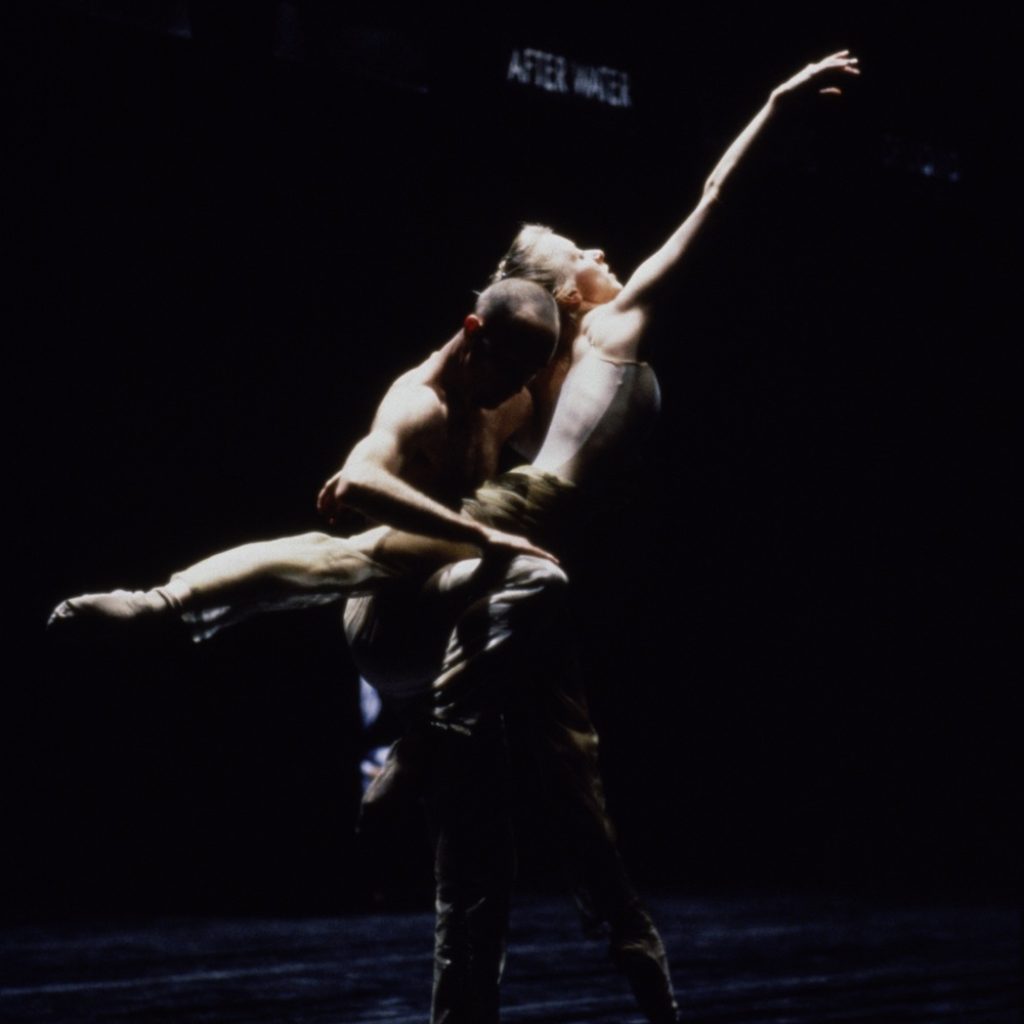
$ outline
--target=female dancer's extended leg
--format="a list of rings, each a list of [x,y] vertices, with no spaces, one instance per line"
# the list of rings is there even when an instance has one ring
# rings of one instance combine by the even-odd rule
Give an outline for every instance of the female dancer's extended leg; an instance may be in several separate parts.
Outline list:
[[[171,576],[165,584],[143,591],[116,590],[73,597],[59,604],[50,617],[51,625],[77,620],[129,620],[156,615],[180,614],[193,623],[209,623],[197,631],[197,639],[256,612],[331,602],[356,594],[373,593],[393,578],[428,574],[440,566],[478,553],[471,547],[379,527],[347,538],[316,532],[242,545],[213,555]]]

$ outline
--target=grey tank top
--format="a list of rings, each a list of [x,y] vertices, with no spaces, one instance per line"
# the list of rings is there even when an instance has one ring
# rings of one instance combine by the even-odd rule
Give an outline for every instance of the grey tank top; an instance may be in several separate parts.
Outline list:
[[[596,484],[635,456],[634,445],[642,441],[651,428],[661,403],[660,388],[653,368],[645,362],[617,361],[603,355],[591,346],[570,369],[563,384],[550,427],[540,450],[533,462],[535,467],[573,483]]]

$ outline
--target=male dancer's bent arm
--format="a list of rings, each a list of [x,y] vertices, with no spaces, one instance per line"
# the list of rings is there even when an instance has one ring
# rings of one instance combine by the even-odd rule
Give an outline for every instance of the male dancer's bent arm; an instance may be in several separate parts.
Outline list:
[[[316,510],[331,521],[344,508],[351,508],[390,528],[467,547],[450,550],[451,560],[498,553],[535,555],[557,561],[553,554],[514,534],[476,522],[433,499],[403,479],[410,463],[431,440],[442,439],[447,420],[440,400],[432,389],[419,384],[392,388],[382,401],[369,434],[355,445],[342,467],[324,484],[316,500]]]
[[[405,385],[391,389],[379,408],[369,434],[354,447],[340,470],[323,485],[317,499],[317,510],[331,522],[342,508],[352,508],[377,522],[397,530],[467,546],[450,550],[451,560],[487,553],[531,554],[557,561],[552,555],[521,537],[479,524],[425,494],[404,480],[409,464],[426,445],[444,435],[447,414],[434,390],[422,385]]]
[[[343,508],[351,508],[378,522],[398,529],[483,548],[488,541],[482,528],[403,480],[410,462],[420,450],[445,428],[445,413],[437,394],[422,384],[391,389],[379,408],[369,434],[355,445],[340,470],[323,485],[317,499],[317,509],[333,523],[334,516]]]

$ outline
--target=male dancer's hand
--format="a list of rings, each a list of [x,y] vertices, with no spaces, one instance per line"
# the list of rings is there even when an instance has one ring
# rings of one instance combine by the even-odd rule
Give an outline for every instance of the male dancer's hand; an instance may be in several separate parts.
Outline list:
[[[522,555],[531,555],[543,558],[558,564],[558,560],[556,556],[546,550],[535,545],[525,537],[505,532],[494,528],[480,525],[485,542],[482,546],[485,559],[492,556],[499,557]]]

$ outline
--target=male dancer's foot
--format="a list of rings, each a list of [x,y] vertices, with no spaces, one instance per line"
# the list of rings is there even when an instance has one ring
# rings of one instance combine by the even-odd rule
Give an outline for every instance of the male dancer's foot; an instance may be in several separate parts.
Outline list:
[[[59,627],[72,622],[94,622],[127,621],[164,615],[181,611],[185,601],[191,593],[190,588],[179,580],[171,580],[168,584],[145,591],[129,591],[120,589],[110,592],[80,595],[61,602],[51,614],[47,623],[48,628]]]

